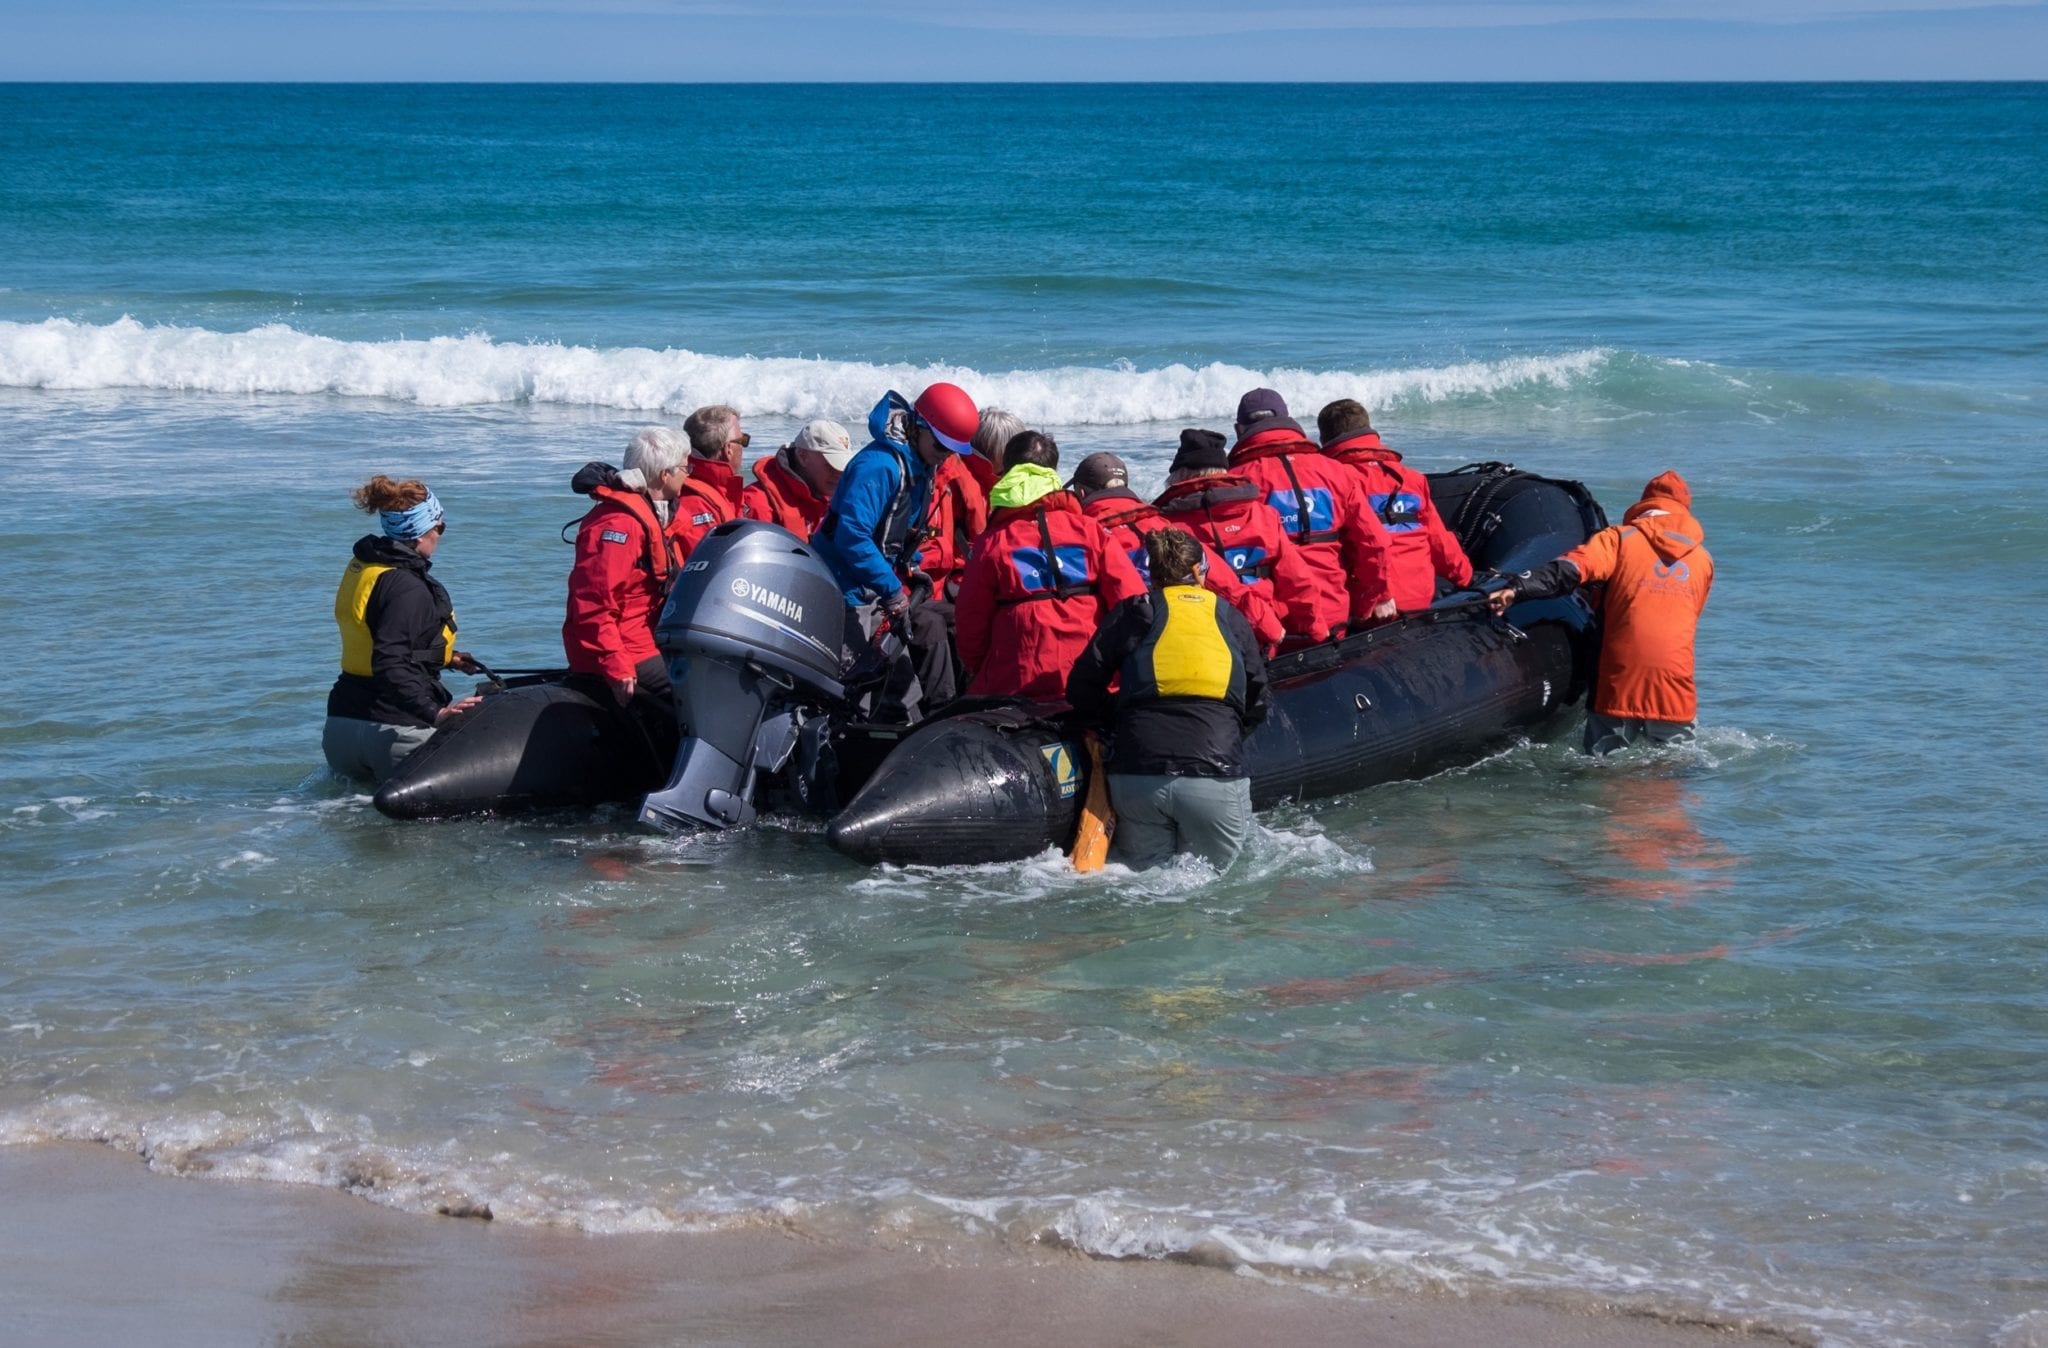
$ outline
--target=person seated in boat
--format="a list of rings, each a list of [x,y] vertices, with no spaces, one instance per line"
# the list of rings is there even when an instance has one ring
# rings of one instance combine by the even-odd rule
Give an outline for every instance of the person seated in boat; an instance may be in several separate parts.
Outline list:
[[[1354,469],[1364,482],[1369,506],[1387,536],[1387,569],[1396,604],[1403,613],[1427,609],[1436,599],[1439,579],[1455,589],[1470,584],[1473,568],[1455,534],[1445,525],[1435,507],[1426,475],[1403,464],[1401,454],[1386,447],[1372,426],[1367,408],[1353,399],[1339,399],[1321,409],[1316,420],[1323,454]]]
[[[1204,548],[1191,534],[1166,527],[1145,535],[1152,589],[1119,604],[1077,658],[1065,687],[1070,704],[1085,715],[1113,712],[1106,772],[1109,796],[1116,818],[1109,857],[1137,870],[1156,866],[1178,852],[1193,852],[1220,871],[1230,866],[1250,836],[1253,820],[1244,735],[1267,714],[1267,670],[1259,645],[1244,617],[1203,584]]]
[[[989,528],[973,544],[957,602],[959,652],[970,675],[965,692],[971,696],[1056,700],[1063,695],[1068,671],[1109,610],[1124,599],[1143,593],[1146,585],[1125,553],[1060,485],[1057,446],[1043,433],[1027,431],[1014,438],[1004,453],[1005,472],[992,489]]]
[[[854,455],[848,431],[836,421],[822,419],[810,421],[792,441],[780,447],[776,453],[753,464],[754,482],[745,487],[742,497],[741,516],[778,525],[807,540],[823,518],[835,485]]]
[[[1584,739],[1585,753],[1602,756],[1640,740],[1661,745],[1693,740],[1697,711],[1694,665],[1696,629],[1713,581],[1714,567],[1700,523],[1692,513],[1689,485],[1673,470],[1651,479],[1620,525],[1605,529],[1557,560],[1525,572],[1488,596],[1494,613],[1503,614],[1518,601],[1553,597],[1583,585],[1605,583],[1599,602],[1604,631]]]
[[[1130,490],[1128,465],[1114,453],[1098,452],[1080,461],[1067,488],[1077,496],[1086,515],[1097,522],[1130,559],[1142,578],[1150,580],[1144,536],[1169,524],[1157,508]],[[1286,634],[1279,610],[1267,594],[1246,584],[1226,560],[1204,545],[1203,583],[1246,617],[1264,650],[1276,650]]]
[[[449,594],[430,574],[431,561],[448,527],[442,505],[422,481],[375,475],[352,495],[357,508],[377,516],[381,531],[360,537],[335,594],[334,615],[341,637],[341,672],[329,693],[321,746],[328,765],[338,774],[372,784],[382,783],[405,758],[429,739],[435,729],[478,703],[478,697],[457,700],[441,681],[444,667],[475,674],[481,670],[468,654],[455,649],[456,624]]]
[[[1299,644],[1320,639],[1317,626],[1317,579],[1300,551],[1294,546],[1278,513],[1265,503],[1257,486],[1229,469],[1225,436],[1205,429],[1191,428],[1181,431],[1179,447],[1169,469],[1167,488],[1153,503],[1170,525],[1187,530],[1224,559],[1246,586],[1266,599],[1280,618],[1285,638]]]
[[[636,432],[627,446],[622,471],[601,463],[588,464],[572,481],[572,489],[595,498],[593,506],[578,523],[562,638],[570,672],[601,682],[618,706],[628,708],[652,737],[656,753],[673,755],[678,735],[667,663],[655,644],[654,625],[688,551],[708,528],[693,517],[715,511],[711,497],[691,487],[693,464],[685,441],[668,427],[650,426]]]
[[[1397,616],[1387,572],[1387,535],[1369,508],[1359,475],[1324,456],[1289,415],[1285,400],[1274,390],[1261,388],[1249,391],[1240,399],[1235,422],[1236,440],[1228,456],[1231,469],[1257,486],[1264,501],[1278,513],[1293,545],[1301,552],[1316,582],[1312,640],[1323,640],[1354,625]]]
[[[970,453],[981,416],[971,397],[956,385],[942,382],[927,387],[913,403],[891,390],[869,412],[870,443],[857,453],[842,476],[811,543],[817,555],[833,573],[848,607],[847,645],[858,654],[893,630],[906,647],[904,657],[889,657],[890,670],[870,714],[880,721],[911,722],[957,695],[953,648],[943,616],[922,603],[913,606],[911,589],[936,469],[951,455]]]
[[[1021,417],[1002,408],[990,407],[982,409],[980,424],[973,439],[974,455],[962,457],[970,476],[981,486],[984,500],[1001,474],[1003,453],[1010,441],[1027,429]]]
[[[746,485],[739,472],[751,437],[743,430],[737,409],[724,405],[709,405],[695,409],[683,423],[690,449],[686,476],[675,499],[670,530],[685,560],[705,535],[717,525],[742,517]]]
[[[1025,428],[1019,418],[1001,408],[982,408],[970,453],[945,457],[935,471],[931,502],[919,552],[918,567],[932,579],[933,605],[952,623],[951,601],[956,597],[970,545],[987,527],[988,494],[999,474],[1003,447]]]

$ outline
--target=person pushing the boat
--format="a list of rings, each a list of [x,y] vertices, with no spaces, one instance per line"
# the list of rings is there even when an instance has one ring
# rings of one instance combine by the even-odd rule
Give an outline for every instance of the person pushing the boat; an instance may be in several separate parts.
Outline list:
[[[838,481],[854,455],[849,433],[839,422],[821,419],[808,423],[791,442],[780,447],[775,455],[757,461],[753,466],[755,480],[742,492],[742,516],[773,523],[806,540],[821,522]]]
[[[1503,614],[1518,601],[1553,597],[1583,585],[1606,583],[1599,601],[1604,631],[1584,739],[1585,753],[1602,756],[1642,739],[1659,745],[1692,741],[1698,711],[1694,675],[1696,626],[1715,574],[1702,527],[1692,513],[1689,485],[1673,470],[1653,478],[1619,525],[1605,529],[1556,560],[1523,573],[1488,596],[1494,613]]]
[[[1198,540],[1180,529],[1163,528],[1144,536],[1153,588],[1118,605],[1078,657],[1066,682],[1067,699],[1083,715],[1113,713],[1107,783],[1116,818],[1109,858],[1138,870],[1159,865],[1178,852],[1192,852],[1219,870],[1228,869],[1248,839],[1254,822],[1243,739],[1267,714],[1267,666],[1246,618],[1203,585],[1204,552]]]
[[[1130,559],[1142,579],[1149,581],[1149,561],[1143,539],[1149,532],[1170,526],[1158,509],[1129,489],[1128,465],[1114,453],[1100,452],[1088,456],[1078,465],[1067,488],[1079,498],[1084,513],[1097,522]],[[1266,594],[1246,584],[1220,555],[1202,543],[1204,556],[1203,583],[1247,617],[1264,651],[1276,650],[1286,634],[1279,609]]]
[[[1231,469],[1256,485],[1267,503],[1278,513],[1293,544],[1302,552],[1315,579],[1314,630],[1298,636],[1318,642],[1345,630],[1348,625],[1393,618],[1398,613],[1387,571],[1387,534],[1367,503],[1365,490],[1356,473],[1326,457],[1289,415],[1286,401],[1273,389],[1257,388],[1241,397],[1235,420],[1236,440],[1228,456]]]
[[[1436,598],[1439,579],[1459,588],[1470,584],[1473,568],[1458,539],[1444,523],[1434,505],[1427,477],[1402,462],[1401,454],[1385,446],[1372,426],[1367,408],[1353,399],[1329,402],[1318,414],[1318,436],[1323,454],[1356,470],[1365,485],[1368,504],[1387,536],[1387,570],[1395,601],[1402,613],[1428,609]]]
[[[477,704],[479,697],[456,700],[441,680],[443,668],[473,673],[481,669],[468,654],[455,649],[456,623],[449,594],[430,574],[431,560],[448,528],[443,506],[423,482],[376,475],[352,494],[356,508],[377,515],[382,531],[359,538],[335,594],[334,615],[341,638],[341,672],[329,693],[321,750],[330,767],[340,775],[374,784],[383,782],[403,759],[426,742],[437,727]]]
[[[1144,591],[1144,582],[1126,556],[1059,483],[1057,445],[1045,434],[1028,430],[1013,439],[1004,455],[1005,471],[992,490],[989,528],[973,545],[957,601],[958,640],[970,696],[1057,700],[1073,661],[1115,603]]]
[[[913,403],[892,389],[869,413],[870,442],[851,461],[836,487],[826,514],[811,539],[815,552],[833,574],[847,606],[847,645],[857,653],[888,628],[908,647],[908,666],[893,671],[872,713],[879,719],[916,722],[927,709],[951,700],[958,687],[951,646],[942,616],[913,606],[908,579],[917,569],[919,538],[927,518],[934,471],[948,454],[969,454],[981,419],[972,398],[955,384],[940,382],[927,387]]]

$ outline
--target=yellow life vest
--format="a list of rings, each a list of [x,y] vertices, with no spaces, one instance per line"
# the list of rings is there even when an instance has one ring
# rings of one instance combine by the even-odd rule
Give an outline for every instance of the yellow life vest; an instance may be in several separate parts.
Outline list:
[[[1140,696],[1202,698],[1223,701],[1243,697],[1243,672],[1237,654],[1225,636],[1217,617],[1217,595],[1201,586],[1174,585],[1157,591],[1154,625],[1146,643],[1134,655],[1137,688],[1128,679],[1124,687]]]
[[[333,612],[341,635],[341,665],[344,673],[368,678],[373,675],[373,638],[365,619],[367,606],[378,579],[393,568],[387,564],[372,564],[353,558],[346,568],[336,592]],[[452,619],[442,629],[443,650],[441,663],[445,666],[452,662],[457,634]]]

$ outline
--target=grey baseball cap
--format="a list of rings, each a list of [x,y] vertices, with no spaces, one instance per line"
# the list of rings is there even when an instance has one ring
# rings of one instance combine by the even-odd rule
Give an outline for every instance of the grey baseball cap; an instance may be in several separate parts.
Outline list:
[[[817,419],[805,426],[786,448],[800,450],[809,449],[820,453],[835,470],[844,471],[856,453],[847,430],[840,423],[827,419]]]

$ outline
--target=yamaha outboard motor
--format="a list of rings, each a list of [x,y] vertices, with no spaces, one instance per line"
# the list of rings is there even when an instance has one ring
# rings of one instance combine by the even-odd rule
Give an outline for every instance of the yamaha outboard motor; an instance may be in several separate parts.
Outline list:
[[[638,819],[662,829],[743,827],[755,818],[753,796],[758,777],[778,771],[787,763],[805,723],[843,700],[842,657],[846,609],[839,585],[806,543],[777,525],[743,520],[720,525],[698,544],[672,589],[656,629],[657,645],[668,659],[683,737],[667,787],[645,797]]]

